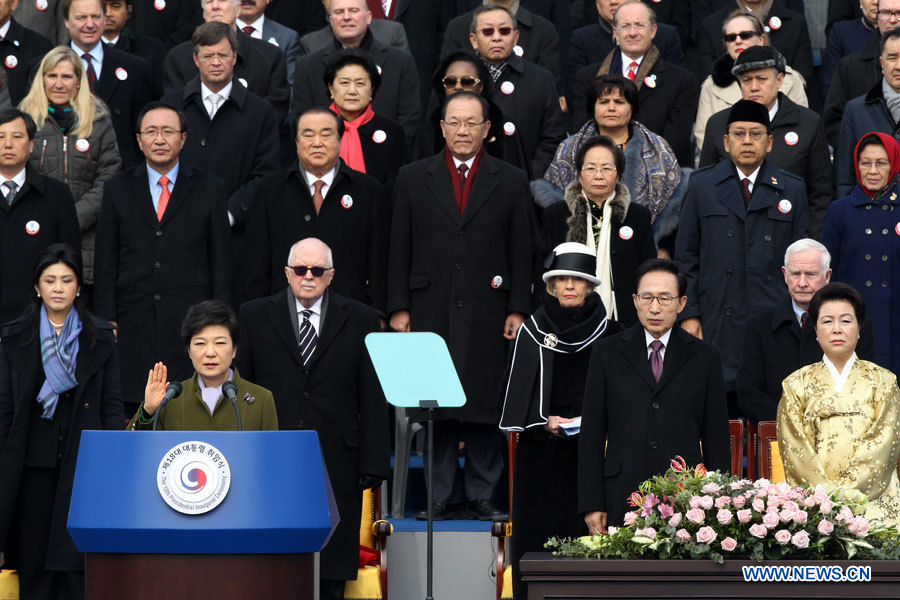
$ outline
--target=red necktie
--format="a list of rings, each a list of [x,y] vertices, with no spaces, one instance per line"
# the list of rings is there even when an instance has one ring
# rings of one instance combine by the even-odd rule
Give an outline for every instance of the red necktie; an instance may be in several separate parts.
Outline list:
[[[808,321],[809,315],[807,311],[804,311],[801,315],[801,330],[805,330]]]
[[[629,67],[628,76],[630,80],[635,81],[636,77],[636,74],[639,66],[637,62],[632,62]]]
[[[81,56],[87,63],[87,76],[91,93],[95,93],[96,90],[97,76],[92,64],[92,58],[90,54],[85,53]]]
[[[167,177],[164,176],[159,179],[159,184],[162,188],[158,202],[157,209],[157,216],[159,221],[161,221],[170,199],[171,194],[168,188],[169,182]]]
[[[751,184],[749,178],[744,178],[742,181],[745,199],[745,203],[748,205],[751,197],[751,191],[750,186]]]
[[[254,33],[255,29],[253,26],[249,25],[242,27],[242,31],[249,36],[250,36]]]

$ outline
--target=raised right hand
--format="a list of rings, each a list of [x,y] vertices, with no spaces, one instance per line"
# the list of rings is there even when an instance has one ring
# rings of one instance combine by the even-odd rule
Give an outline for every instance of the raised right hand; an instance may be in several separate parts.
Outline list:
[[[149,371],[147,384],[145,389],[144,410],[147,414],[151,415],[155,413],[162,401],[167,387],[169,383],[167,379],[167,367],[161,362],[157,362],[152,370]]]

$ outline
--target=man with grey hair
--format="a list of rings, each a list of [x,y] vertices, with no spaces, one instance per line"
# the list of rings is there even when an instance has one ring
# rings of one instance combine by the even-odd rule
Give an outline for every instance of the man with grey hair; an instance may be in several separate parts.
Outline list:
[[[335,265],[329,246],[317,238],[305,238],[292,246],[283,271],[288,286],[271,296],[245,303],[240,310],[241,339],[236,364],[241,375],[271,390],[274,394],[280,429],[303,429],[317,431],[340,517],[340,522],[320,555],[320,591],[322,599],[342,599],[346,579],[356,579],[359,551],[359,519],[363,490],[379,486],[390,472],[388,409],[364,342],[366,335],[381,330],[379,315],[375,310],[340,295],[328,289],[341,264]]]
[[[822,360],[823,352],[816,339],[814,324],[807,322],[809,303],[816,292],[829,282],[831,276],[830,255],[826,247],[813,239],[805,238],[793,242],[786,250],[782,270],[791,300],[781,302],[747,321],[742,355],[737,376],[737,400],[744,417],[755,425],[760,421],[774,421],[782,392],[782,383],[785,377],[802,367]],[[874,341],[871,321],[867,317],[861,324],[857,355],[863,360],[874,360]]]

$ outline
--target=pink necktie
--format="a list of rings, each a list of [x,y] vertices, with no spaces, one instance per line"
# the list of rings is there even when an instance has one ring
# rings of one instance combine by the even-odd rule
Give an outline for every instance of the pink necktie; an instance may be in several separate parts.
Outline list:
[[[658,384],[661,377],[663,369],[663,361],[660,350],[664,347],[662,342],[658,340],[654,340],[650,345],[651,350],[650,361],[651,370]]]
[[[157,213],[158,220],[161,221],[170,199],[170,192],[168,188],[169,182],[167,177],[164,176],[159,179],[159,184],[162,188],[158,202]]]

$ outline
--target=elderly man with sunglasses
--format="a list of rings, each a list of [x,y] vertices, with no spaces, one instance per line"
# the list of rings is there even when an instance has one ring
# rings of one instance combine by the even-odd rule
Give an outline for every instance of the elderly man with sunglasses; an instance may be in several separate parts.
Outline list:
[[[330,246],[341,268],[340,276],[335,279],[334,288],[340,294],[380,310],[385,308],[385,276],[387,257],[387,212],[381,184],[373,177],[349,168],[340,157],[341,141],[344,130],[342,118],[325,108],[311,108],[300,115],[295,124],[297,159],[291,166],[274,171],[258,181],[246,227],[246,252],[244,258],[242,299],[250,300],[278,292],[284,285],[284,259],[295,240],[315,236]]]

